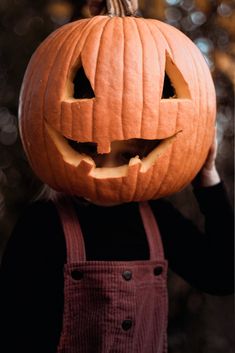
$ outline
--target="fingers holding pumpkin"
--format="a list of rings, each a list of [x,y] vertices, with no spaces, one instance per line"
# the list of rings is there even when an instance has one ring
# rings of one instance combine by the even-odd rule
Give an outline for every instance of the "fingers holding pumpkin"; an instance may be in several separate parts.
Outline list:
[[[205,162],[202,168],[206,169],[207,170],[212,170],[215,166],[215,161],[217,154],[217,149],[218,145],[217,140],[217,128],[215,127],[214,137],[212,143],[208,152],[208,154]]]
[[[195,186],[203,187],[207,187],[215,185],[219,183],[220,181],[220,177],[215,164],[215,161],[217,153],[217,135],[216,126],[215,128],[214,137],[211,145],[209,149],[207,157],[201,169],[196,177],[192,183]]]

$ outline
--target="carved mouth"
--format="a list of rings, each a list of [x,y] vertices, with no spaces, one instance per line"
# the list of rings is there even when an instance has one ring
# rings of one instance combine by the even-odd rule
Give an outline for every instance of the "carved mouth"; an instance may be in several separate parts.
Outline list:
[[[97,152],[97,144],[90,142],[78,142],[66,138],[70,146],[78,153],[88,157],[92,158],[95,164],[96,168],[100,168],[105,167],[110,168],[122,166],[128,164],[132,158],[138,157],[141,161],[142,160],[147,157],[155,148],[161,144],[165,140],[154,140],[136,139],[138,138],[121,141],[115,141],[111,142],[110,153],[104,153],[102,154]]]
[[[145,173],[155,162],[169,147],[177,136],[183,130],[180,130],[171,136],[161,139],[150,140],[137,138],[119,141],[112,141],[110,145],[110,152],[101,154],[97,152],[98,148],[97,143],[91,142],[79,142],[69,139],[58,132],[47,123],[46,122],[46,127],[49,134],[54,143],[61,154],[64,161],[78,168],[80,164],[85,165],[89,175],[99,179],[106,178],[111,178],[127,176],[128,172],[128,169],[137,164],[140,164],[140,172]]]

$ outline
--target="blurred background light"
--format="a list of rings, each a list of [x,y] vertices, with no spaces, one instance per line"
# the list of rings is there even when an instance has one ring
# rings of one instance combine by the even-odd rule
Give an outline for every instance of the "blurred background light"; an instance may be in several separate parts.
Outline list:
[[[197,26],[193,23],[190,15],[185,17],[181,20],[181,26],[184,31],[187,32],[193,31]]]
[[[14,120],[14,116],[11,114],[10,114],[9,110],[5,107],[0,107],[0,129],[6,125],[11,124],[12,124]]]
[[[171,5],[177,5],[183,0],[165,0],[166,4]]]
[[[200,26],[205,23],[207,18],[206,19],[206,15],[203,12],[199,11],[195,11],[190,14],[190,17],[192,21],[195,25]]]
[[[215,31],[216,37],[215,39],[217,44],[220,49],[224,49],[229,43],[229,35],[226,30],[222,29],[216,29]]]
[[[193,9],[195,4],[194,0],[182,0],[180,3],[181,8],[182,8],[187,11],[189,11]]]
[[[232,14],[232,10],[233,11],[231,6],[230,5],[225,3],[222,3],[218,6],[217,11],[220,16],[228,17]]]
[[[47,7],[47,11],[50,16],[51,20],[55,23],[60,26],[65,24],[69,22],[72,16],[73,11],[73,7],[70,2],[65,1],[61,1],[53,0],[55,1],[51,1]]]
[[[203,54],[207,54],[211,52],[214,48],[213,42],[210,39],[203,37],[199,38],[198,38],[194,40],[195,43],[200,50]]]
[[[5,125],[0,131],[0,143],[1,143],[7,146],[13,145],[16,142],[18,134],[18,130],[16,126],[12,124],[7,124],[9,125]]]
[[[211,71],[214,69],[215,65],[213,59],[212,59],[208,56],[205,54],[203,55],[206,62],[208,66]]]
[[[181,11],[178,8],[170,7],[165,10],[165,16],[168,23],[173,24],[175,22],[179,21],[181,19],[182,15]]]

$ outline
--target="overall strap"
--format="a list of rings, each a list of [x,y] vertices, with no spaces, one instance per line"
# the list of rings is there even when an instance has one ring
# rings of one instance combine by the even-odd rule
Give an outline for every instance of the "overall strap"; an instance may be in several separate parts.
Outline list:
[[[162,243],[159,228],[155,217],[148,202],[140,202],[139,204],[139,208],[141,216],[147,237],[148,242],[150,251],[150,260],[154,260],[163,261],[164,259],[164,252]]]
[[[62,224],[66,242],[67,254],[67,262],[68,264],[72,263],[76,263],[80,261],[85,261],[86,257],[85,246],[81,228],[72,201],[69,197],[62,197],[55,201],[54,202],[60,217],[61,222]]]

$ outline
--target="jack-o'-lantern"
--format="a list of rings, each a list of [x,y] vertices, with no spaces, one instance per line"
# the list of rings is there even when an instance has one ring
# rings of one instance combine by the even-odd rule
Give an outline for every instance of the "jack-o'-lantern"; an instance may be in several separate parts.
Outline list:
[[[55,31],[41,44],[34,54],[27,69],[22,88],[20,103],[20,128],[24,147],[32,167],[39,178],[56,190],[84,197],[96,202],[108,202],[113,203],[153,199],[171,194],[181,189],[193,179],[205,160],[214,134],[215,106],[215,97],[214,88],[209,70],[203,57],[196,46],[183,34],[173,27],[157,20],[139,18],[131,16],[125,17],[98,16],[68,24]],[[114,164],[109,165],[103,162],[118,149],[119,156]]]

